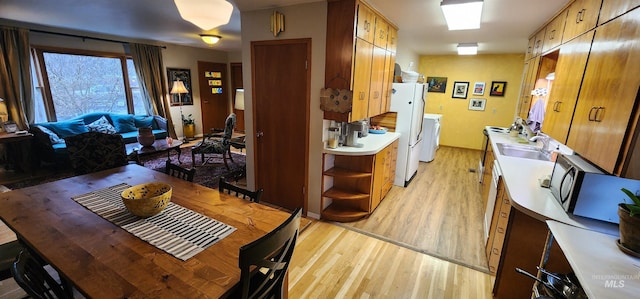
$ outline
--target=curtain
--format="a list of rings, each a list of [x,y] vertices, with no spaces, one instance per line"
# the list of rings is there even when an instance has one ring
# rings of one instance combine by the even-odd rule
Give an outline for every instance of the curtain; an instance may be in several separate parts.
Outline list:
[[[141,90],[143,97],[147,101],[146,106],[148,115],[159,115],[167,119],[167,128],[169,136],[173,138],[177,138],[174,127],[169,108],[169,103],[167,87],[164,83],[166,82],[161,48],[157,46],[131,43],[129,46],[135,67],[137,76],[141,85]]]
[[[34,121],[35,116],[32,89],[30,61],[29,33],[28,29],[18,28],[0,27],[0,95],[7,107],[8,115],[8,119],[14,121],[21,130],[28,129],[28,124]]]

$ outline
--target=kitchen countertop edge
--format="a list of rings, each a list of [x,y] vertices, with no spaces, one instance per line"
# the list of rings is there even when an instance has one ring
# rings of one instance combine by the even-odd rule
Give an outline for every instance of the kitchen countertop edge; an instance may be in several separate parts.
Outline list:
[[[359,143],[363,144],[363,147],[356,147],[340,146],[334,149],[330,148],[327,148],[325,142],[325,148],[323,149],[323,153],[328,154],[343,155],[352,156],[371,155],[375,154],[379,152],[392,143],[400,137],[400,133],[394,132],[387,132],[384,134],[368,134],[367,137],[357,139]]]

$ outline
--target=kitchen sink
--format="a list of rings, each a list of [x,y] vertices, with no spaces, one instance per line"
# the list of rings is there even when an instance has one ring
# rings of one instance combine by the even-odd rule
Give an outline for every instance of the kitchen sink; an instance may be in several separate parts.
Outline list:
[[[544,154],[541,149],[534,146],[526,145],[512,144],[500,143],[496,144],[501,155],[520,158],[532,159],[544,161],[550,161],[550,155]]]

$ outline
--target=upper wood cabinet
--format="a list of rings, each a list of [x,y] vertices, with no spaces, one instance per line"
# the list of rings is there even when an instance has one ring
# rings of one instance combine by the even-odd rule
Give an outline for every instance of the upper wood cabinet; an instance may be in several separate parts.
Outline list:
[[[635,113],[635,102],[639,95],[640,79],[640,16],[640,7],[613,20],[597,28],[592,45],[567,143],[574,150],[602,168],[612,173],[616,172],[619,160],[626,150],[625,138],[633,135],[634,128],[628,125],[636,122],[631,118]]]
[[[550,22],[545,28],[545,32],[544,39],[541,52],[545,53],[558,46],[561,44],[563,34],[566,20],[567,11],[563,11]]]
[[[390,107],[392,91],[392,85],[394,78],[394,71],[396,53],[391,51],[386,51],[385,56],[385,60],[384,75],[382,92],[383,96],[382,101],[382,111],[389,111]]]
[[[531,106],[531,90],[533,90],[538,76],[539,67],[540,63],[540,55],[532,59],[525,62],[525,66],[523,72],[523,78],[520,98],[517,112],[519,117],[523,119],[527,119],[529,110]]]
[[[545,30],[543,29],[539,31],[529,40],[529,46],[530,44],[532,48],[532,52],[531,57],[535,57],[540,55],[542,52],[543,43],[545,34]]]
[[[602,24],[634,8],[640,6],[640,0],[603,0],[598,23]]]
[[[564,143],[566,142],[578,95],[592,42],[595,31],[590,31],[560,47],[558,59],[555,69],[555,78],[548,100],[544,121],[542,127],[542,131],[558,141]]]
[[[373,11],[366,6],[362,5],[358,5],[357,12],[357,27],[356,29],[357,37],[362,39],[368,42],[373,43],[375,38],[375,15]]]
[[[603,0],[575,0],[567,9],[566,23],[562,39],[563,43],[568,41],[591,29],[595,28],[598,18],[602,1]]]
[[[352,112],[345,113],[329,112],[325,111],[324,118],[343,122],[352,122],[383,113],[388,111],[385,96],[391,85],[392,81],[386,79],[385,73],[393,75],[394,64],[387,63],[387,52],[394,52],[397,44],[397,29],[386,19],[362,1],[356,0],[328,1],[325,73],[325,88],[348,89],[353,92]]]

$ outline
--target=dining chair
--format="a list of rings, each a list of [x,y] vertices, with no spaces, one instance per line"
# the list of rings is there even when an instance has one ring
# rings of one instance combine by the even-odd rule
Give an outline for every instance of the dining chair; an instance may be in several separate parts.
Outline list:
[[[72,167],[77,174],[85,174],[116,167],[123,166],[128,164],[128,159],[126,152],[125,144],[122,136],[117,134],[111,134],[96,132],[87,132],[65,138],[67,149]]]
[[[231,153],[230,148],[231,142],[230,142],[236,122],[236,117],[235,113],[231,113],[225,120],[225,127],[221,138],[210,134],[206,134],[203,136],[203,140],[194,145],[191,152],[193,165],[195,168],[195,157],[198,153],[201,157],[202,164],[204,165],[209,159],[205,160],[205,154],[221,154],[226,168],[230,169],[227,162],[227,155],[232,162],[234,162]]]
[[[73,295],[72,291],[65,288],[54,279],[47,271],[37,257],[33,256],[28,249],[23,249],[17,257],[11,269],[12,274],[15,280],[18,284],[30,297],[37,298],[73,298]]]
[[[194,168],[187,169],[175,164],[171,163],[171,161],[167,160],[166,162],[165,173],[174,177],[175,177],[191,182],[193,182],[196,171],[196,169]]]
[[[0,245],[0,280],[4,280],[12,277],[11,270],[12,265],[23,248],[19,241],[15,240]]]
[[[240,287],[242,288],[236,289],[236,294],[231,296],[231,298],[283,298],[285,290],[282,289],[286,284],[284,283],[287,278],[287,273],[296,243],[299,231],[300,220],[302,209],[298,208],[291,215],[288,219],[275,229],[262,237],[252,242],[241,247],[239,253],[239,266],[241,270]]]
[[[263,188],[256,191],[251,191],[240,187],[231,183],[227,182],[225,177],[220,177],[218,187],[220,193],[225,192],[228,194],[234,193],[236,197],[239,197],[243,199],[247,199],[250,201],[258,203],[263,192]]]

